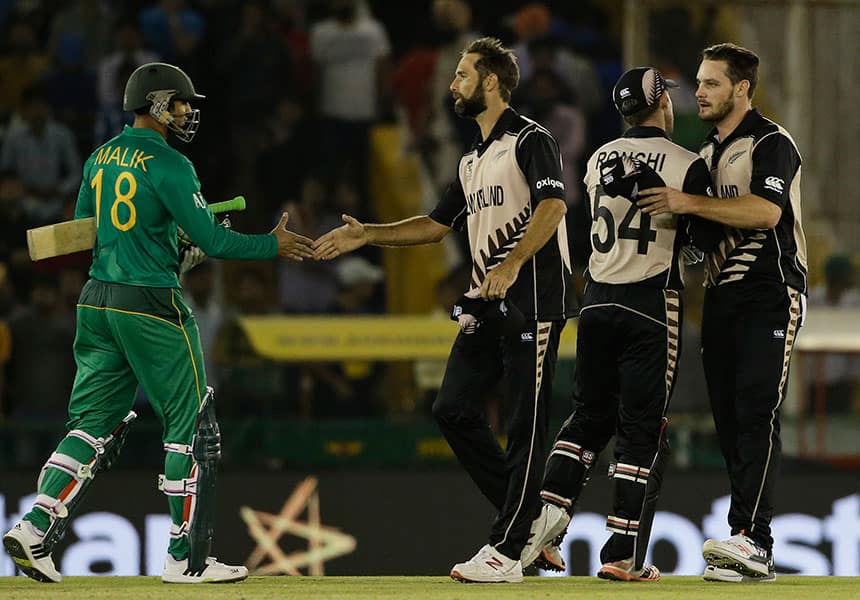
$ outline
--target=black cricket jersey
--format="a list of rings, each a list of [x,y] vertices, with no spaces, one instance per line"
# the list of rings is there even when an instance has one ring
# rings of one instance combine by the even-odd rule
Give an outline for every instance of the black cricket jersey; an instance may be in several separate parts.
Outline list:
[[[584,180],[589,199],[592,250],[586,276],[591,281],[608,284],[637,284],[666,289],[683,289],[683,262],[681,258],[681,244],[686,242],[683,236],[683,223],[689,221],[671,213],[654,216],[643,213],[634,202],[625,197],[607,195],[601,183],[602,166],[608,161],[621,157],[631,157],[650,167],[662,181],[641,186],[664,185],[697,195],[712,195],[711,180],[706,163],[697,155],[672,142],[661,128],[638,125],[627,130],[623,136],[600,147],[589,159]]]
[[[716,196],[723,198],[754,194],[774,203],[782,209],[782,214],[776,226],[770,229],[741,229],[725,226],[724,237],[717,251],[708,253],[706,260],[706,285],[712,286],[741,281],[771,281],[785,284],[805,294],[807,290],[807,259],[806,242],[801,222],[801,157],[794,141],[785,129],[752,109],[725,140],[719,141],[716,129],[711,130],[699,153],[709,166],[714,181]]]
[[[472,257],[471,289],[479,288],[489,271],[504,260],[523,236],[538,202],[548,198],[565,199],[561,160],[557,142],[549,131],[537,123],[508,108],[500,117],[487,139],[482,141],[479,133],[471,150],[460,159],[457,179],[449,186],[442,199],[429,216],[441,224],[460,230],[466,224]],[[507,297],[520,308],[527,319],[543,321],[563,320],[576,315],[577,302],[573,285],[566,224],[563,218],[556,231],[541,249],[522,266],[516,280],[507,293]]]

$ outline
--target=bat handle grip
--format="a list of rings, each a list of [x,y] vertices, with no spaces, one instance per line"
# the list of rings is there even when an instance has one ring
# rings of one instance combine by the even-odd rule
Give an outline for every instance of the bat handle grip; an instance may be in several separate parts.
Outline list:
[[[220,213],[232,211],[241,211],[246,209],[246,202],[244,196],[240,195],[230,200],[209,204],[210,209],[215,213]]]

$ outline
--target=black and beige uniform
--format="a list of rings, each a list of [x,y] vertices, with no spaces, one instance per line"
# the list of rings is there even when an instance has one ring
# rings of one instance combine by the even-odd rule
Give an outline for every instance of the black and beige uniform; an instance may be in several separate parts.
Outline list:
[[[614,512],[607,517],[607,530],[614,532],[600,554],[603,562],[629,559],[633,554],[648,476],[655,460],[673,385],[680,350],[681,302],[680,291],[683,286],[682,244],[687,242],[685,219],[670,214],[647,216],[627,197],[608,195],[600,181],[604,163],[622,156],[632,157],[651,167],[663,184],[694,194],[710,195],[710,177],[704,160],[672,142],[661,128],[641,126],[630,128],[623,136],[601,147],[590,157],[584,179],[590,202],[592,251],[586,275],[587,282],[578,327],[574,394],[575,410],[563,426],[552,448],[541,493],[542,499],[571,511],[587,479],[589,469],[613,435],[617,435],[614,460],[609,471],[615,482]]]
[[[781,455],[779,408],[786,392],[791,351],[804,314],[807,279],[806,241],[801,224],[800,196],[801,158],[793,139],[785,129],[752,109],[725,140],[719,140],[714,129],[699,152],[711,169],[716,195],[723,198],[754,194],[778,205],[783,213],[774,228],[742,230],[725,226],[725,236],[717,251],[706,255],[706,289],[702,330],[702,357],[715,424],[731,484],[731,504],[728,519],[733,535],[742,532],[767,549],[772,548],[771,526],[774,486]]]
[[[526,316],[526,327],[519,334],[500,337],[480,330],[472,334],[460,333],[453,346],[432,414],[461,463],[487,498],[499,510],[488,541],[505,555],[518,559],[526,542],[531,522],[539,514],[538,492],[545,456],[547,425],[547,404],[550,397],[560,334],[566,320],[576,314],[576,301],[564,219],[550,239],[522,268],[506,295]],[[524,235],[539,202],[549,198],[565,199],[558,145],[548,130],[508,108],[501,116],[486,140],[477,140],[471,150],[461,158],[457,178],[430,216],[435,221],[458,230],[467,227],[472,259],[471,289],[479,289],[488,272],[503,261]],[[511,408],[507,447],[503,450],[489,426],[482,403],[485,391],[498,381],[503,383],[505,405]]]

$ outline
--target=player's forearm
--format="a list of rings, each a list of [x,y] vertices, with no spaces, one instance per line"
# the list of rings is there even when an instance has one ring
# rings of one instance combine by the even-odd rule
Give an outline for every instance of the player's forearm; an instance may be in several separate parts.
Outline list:
[[[450,228],[435,221],[428,216],[421,215],[409,218],[398,222],[382,224],[365,224],[364,227],[367,244],[383,246],[405,246],[425,244],[438,242],[450,232]]]
[[[690,209],[688,213],[710,220],[741,229],[761,229],[774,227],[778,222],[781,215],[781,209],[775,204],[754,194],[747,194],[736,198],[712,198],[704,196],[691,196]]]
[[[522,265],[539,251],[547,242],[557,230],[560,223],[566,213],[566,205],[562,199],[550,198],[540,202],[537,207],[522,238],[516,245],[506,260],[512,261],[518,266]]]
[[[269,259],[277,255],[278,242],[273,234],[243,234],[224,227],[209,213],[201,212],[195,213],[192,222],[186,221],[189,226],[183,228],[192,241],[199,246],[206,255],[214,258],[227,259]]]

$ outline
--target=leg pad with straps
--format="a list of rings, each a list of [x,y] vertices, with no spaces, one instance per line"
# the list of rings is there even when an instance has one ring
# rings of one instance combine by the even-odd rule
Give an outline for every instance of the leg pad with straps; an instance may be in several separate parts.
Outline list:
[[[74,513],[85,495],[96,474],[110,468],[116,462],[128,432],[128,427],[137,416],[135,412],[130,411],[120,424],[105,438],[96,438],[82,430],[72,430],[66,436],[80,439],[95,450],[91,461],[84,463],[66,454],[55,452],[47,461],[40,474],[38,484],[40,488],[47,470],[54,469],[71,476],[71,480],[56,498],[43,494],[38,495],[34,506],[48,514],[51,519],[51,523],[46,532],[42,542],[42,549],[47,553],[51,553],[64,534]]]

